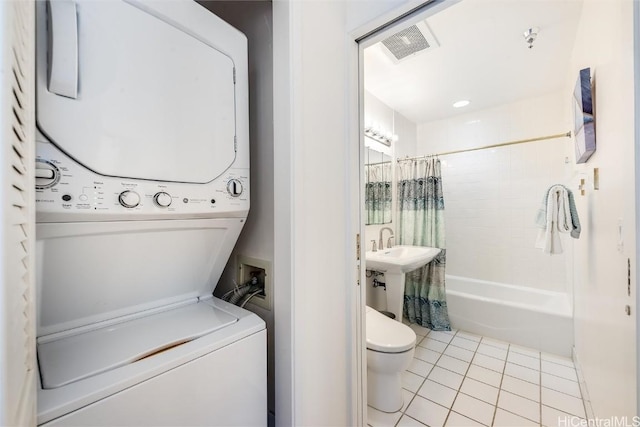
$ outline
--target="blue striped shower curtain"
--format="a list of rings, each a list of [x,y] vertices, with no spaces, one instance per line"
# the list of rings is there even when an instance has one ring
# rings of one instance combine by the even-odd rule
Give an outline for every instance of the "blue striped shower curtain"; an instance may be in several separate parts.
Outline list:
[[[436,158],[422,158],[424,159],[401,161],[398,166],[398,240],[399,244],[442,248],[440,254],[431,262],[425,266],[406,274],[403,314],[413,323],[417,323],[432,330],[451,330],[447,307],[445,288],[445,269],[446,261],[444,211],[444,204],[440,160]]]

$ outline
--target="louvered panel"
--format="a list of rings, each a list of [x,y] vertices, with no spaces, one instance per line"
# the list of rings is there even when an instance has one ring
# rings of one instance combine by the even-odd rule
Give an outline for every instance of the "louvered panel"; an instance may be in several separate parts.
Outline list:
[[[21,159],[23,162],[26,155],[25,148],[23,143],[17,139],[16,139],[12,145],[12,147],[16,153]]]
[[[20,209],[24,209],[26,208],[28,203],[25,199],[25,196],[23,192],[17,191],[17,189],[14,189],[14,191],[10,191],[9,194],[9,199],[12,205],[13,206]],[[22,213],[23,217],[26,213]]]
[[[0,37],[1,45],[0,68],[0,130],[2,145],[0,155],[0,194],[2,203],[0,229],[2,240],[2,253],[0,257],[3,284],[0,289],[2,323],[0,332],[3,358],[0,388],[0,425],[35,425],[35,377],[34,242],[34,180],[33,173],[35,141],[34,88],[35,33],[34,2],[27,0],[0,2]]]
[[[13,89],[12,93],[17,103],[18,104],[14,104],[19,108],[23,110],[25,102],[23,93],[21,87],[22,86],[17,84],[11,89]],[[14,76],[18,77],[18,74],[16,69],[11,70],[13,71]]]

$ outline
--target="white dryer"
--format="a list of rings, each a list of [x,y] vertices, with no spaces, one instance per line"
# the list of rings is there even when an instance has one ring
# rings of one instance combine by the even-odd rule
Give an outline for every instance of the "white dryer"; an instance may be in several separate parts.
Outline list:
[[[37,146],[36,151],[37,345],[40,386],[38,394],[38,425],[266,425],[266,335],[264,322],[254,314],[211,297],[249,211],[249,161],[247,44],[245,36],[191,0],[53,0],[37,2]]]

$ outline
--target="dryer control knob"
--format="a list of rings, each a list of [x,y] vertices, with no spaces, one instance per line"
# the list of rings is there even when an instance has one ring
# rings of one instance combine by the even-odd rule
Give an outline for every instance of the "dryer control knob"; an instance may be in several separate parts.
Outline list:
[[[36,159],[35,179],[35,183],[36,189],[46,189],[52,187],[56,185],[60,179],[60,173],[57,167],[53,165],[53,163],[44,160]]]
[[[171,197],[168,193],[164,192],[159,192],[154,195],[154,201],[158,207],[168,207],[170,206],[172,202],[172,198]]]
[[[237,179],[232,179],[228,181],[227,186],[227,190],[230,195],[234,197],[237,197],[241,195],[243,191],[243,186],[241,181]]]
[[[134,208],[138,206],[140,202],[140,196],[135,191],[127,190],[122,192],[119,196],[119,200],[120,204],[126,208]]]

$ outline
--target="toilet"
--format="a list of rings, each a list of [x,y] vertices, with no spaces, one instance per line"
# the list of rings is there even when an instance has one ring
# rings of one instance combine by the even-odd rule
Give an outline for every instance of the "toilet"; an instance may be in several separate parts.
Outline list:
[[[413,358],[416,341],[416,333],[405,324],[389,318],[367,305],[366,310],[367,373],[368,405],[383,412],[395,412],[401,409],[403,405],[401,375],[410,364]]]

